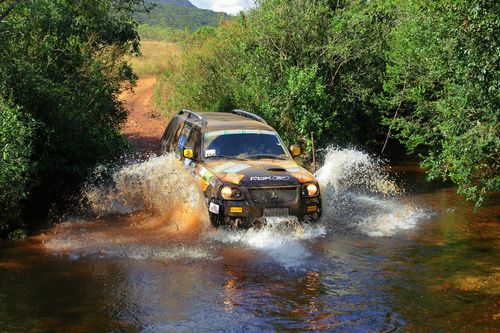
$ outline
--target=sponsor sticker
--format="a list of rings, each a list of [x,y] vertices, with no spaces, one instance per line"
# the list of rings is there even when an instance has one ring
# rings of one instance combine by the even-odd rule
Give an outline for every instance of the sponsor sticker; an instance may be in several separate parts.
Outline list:
[[[312,176],[305,172],[300,172],[296,173],[292,173],[293,178],[294,177],[301,183],[309,182],[314,180],[314,178]]]
[[[203,192],[208,188],[209,184],[209,183],[204,180],[205,179],[200,178],[198,184],[200,188]]]
[[[276,135],[276,133],[272,131],[264,130],[221,130],[223,131],[206,132],[204,135],[205,138],[209,138],[222,135],[243,134],[261,134],[272,135]]]
[[[308,212],[315,212],[317,210],[317,206],[308,206],[307,209]]]
[[[255,177],[250,177],[250,181],[285,181],[290,179],[290,177],[288,176],[253,176]]]
[[[208,170],[204,167],[202,166],[199,171],[199,175],[202,177],[204,177],[204,176]]]
[[[230,212],[233,213],[241,213],[243,212],[243,208],[241,207],[230,207]]]
[[[229,161],[215,167],[214,170],[216,172],[223,172],[227,169],[236,164],[234,163]]]
[[[205,157],[211,157],[216,156],[216,149],[209,149],[205,150]]]
[[[237,183],[238,185],[243,177],[244,179],[244,175],[240,174],[238,174],[228,173],[224,178],[223,180],[237,185]]]
[[[249,165],[243,164],[236,164],[232,166],[223,170],[223,171],[228,173],[235,174],[250,167]]]

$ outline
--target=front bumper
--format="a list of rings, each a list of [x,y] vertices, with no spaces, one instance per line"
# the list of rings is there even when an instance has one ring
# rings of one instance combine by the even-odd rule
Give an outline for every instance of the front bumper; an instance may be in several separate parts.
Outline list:
[[[305,197],[301,195],[300,187],[292,187],[296,191],[295,195],[288,198],[290,200],[266,200],[266,198],[257,198],[250,193],[254,190],[266,190],[266,188],[260,188],[248,189],[242,188],[245,195],[245,200],[225,200],[221,199],[213,200],[209,206],[209,210],[212,220],[217,220],[219,225],[232,225],[236,224],[250,227],[254,225],[263,223],[265,217],[273,217],[263,214],[266,212],[283,209],[284,208],[288,209],[288,215],[296,217],[301,222],[312,222],[320,219],[322,211],[320,194],[314,197]],[[279,194],[280,188],[267,188],[271,192],[276,190]],[[211,209],[210,207],[214,208],[213,204],[217,205],[217,209]],[[293,189],[289,187],[288,190]]]

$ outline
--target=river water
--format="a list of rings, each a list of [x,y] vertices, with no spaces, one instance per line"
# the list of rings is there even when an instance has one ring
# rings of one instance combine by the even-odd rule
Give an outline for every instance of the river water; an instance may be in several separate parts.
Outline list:
[[[179,172],[172,156],[154,157],[145,162],[132,164],[113,172],[111,178],[98,177],[108,170],[96,169],[96,177],[84,190],[87,211],[67,218],[63,223],[27,240],[0,242],[0,332],[249,332],[298,331],[359,332],[498,332],[500,325],[500,251],[499,199],[493,199],[476,213],[452,188],[428,184],[422,171],[413,165],[399,165],[388,172],[382,163],[362,152],[351,149],[330,149],[317,175],[321,183],[324,202],[324,218],[317,225],[300,225],[274,219],[259,230],[214,230],[209,226],[201,197],[187,175]]]

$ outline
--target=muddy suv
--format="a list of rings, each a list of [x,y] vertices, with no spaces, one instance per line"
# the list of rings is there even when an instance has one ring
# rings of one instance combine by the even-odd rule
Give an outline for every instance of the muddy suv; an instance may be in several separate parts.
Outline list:
[[[317,181],[311,173],[298,165],[292,158],[300,155],[300,148],[293,144],[288,151],[275,130],[260,117],[246,111],[234,110],[230,113],[211,112],[207,113],[197,113],[187,110],[181,110],[168,125],[161,140],[161,153],[174,152],[196,179],[205,196],[211,222],[215,226],[250,227],[264,223],[271,217],[282,217],[295,216],[300,221],[314,221],[319,219],[321,214],[320,190]]]

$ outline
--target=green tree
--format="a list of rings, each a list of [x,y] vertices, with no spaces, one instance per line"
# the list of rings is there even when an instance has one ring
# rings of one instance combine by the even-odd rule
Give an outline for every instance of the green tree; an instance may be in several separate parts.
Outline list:
[[[152,26],[166,28],[170,28],[183,31],[184,30],[190,31],[192,32],[203,26],[217,26],[221,19],[226,19],[230,18],[227,14],[223,13],[214,12],[210,10],[201,9],[194,6],[189,6],[178,4],[167,3],[165,4],[156,4],[149,9],[149,11],[145,12],[136,13],[135,16],[140,23]]]
[[[226,111],[234,107],[245,108],[262,115],[283,134],[287,142],[301,142],[310,148],[310,133],[313,132],[321,145],[350,142],[375,144],[382,141],[383,133],[379,124],[381,119],[376,105],[371,99],[383,90],[379,78],[385,69],[383,60],[384,34],[388,20],[385,7],[369,3],[361,5],[354,1],[341,2],[298,0],[268,0],[259,2],[258,8],[232,22],[225,22],[211,34],[193,40],[185,53],[183,64],[178,72],[167,76],[171,101],[167,107],[171,113],[181,106],[187,106],[207,111]]]
[[[419,152],[423,158],[422,165],[429,169],[429,178],[450,180],[459,186],[459,192],[480,205],[486,193],[500,190],[499,156],[500,150],[498,108],[499,104],[498,58],[500,53],[498,21],[499,3],[494,1],[471,0],[454,2],[442,1],[433,3],[403,0],[399,20],[390,35],[390,45],[387,55],[387,73],[384,83],[388,104],[400,111],[395,123],[398,138],[404,142],[411,152]]]
[[[232,108],[242,108],[260,114],[282,133],[287,142],[298,142],[310,148],[310,133],[314,133],[320,147],[332,144],[355,144],[382,151],[386,136],[391,140],[397,139],[407,147],[410,153],[419,153],[431,179],[450,180],[459,186],[459,192],[479,205],[486,194],[499,190],[499,164],[498,107],[499,103],[498,60],[499,55],[498,2],[483,0],[438,1],[434,2],[406,0],[363,1],[295,0],[260,0],[256,9],[207,33],[195,34],[191,39],[178,72],[166,73],[162,81],[170,98],[165,107],[171,114],[183,106],[205,111],[226,111]]]
[[[120,155],[128,147],[118,131],[127,115],[118,95],[127,82],[133,84],[135,77],[130,67],[123,59],[124,55],[138,51],[139,43],[133,12],[143,3],[139,0],[26,0],[20,2],[0,24],[0,90],[28,116],[38,123],[32,138],[31,164],[35,166],[32,176],[34,186],[31,190],[26,211],[38,215],[47,211],[56,203],[67,203],[78,190],[79,186],[96,164],[108,161]],[[3,1],[0,5],[0,11],[7,5]]]

